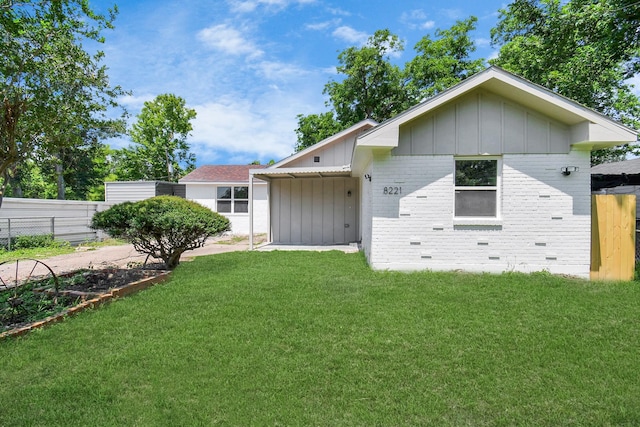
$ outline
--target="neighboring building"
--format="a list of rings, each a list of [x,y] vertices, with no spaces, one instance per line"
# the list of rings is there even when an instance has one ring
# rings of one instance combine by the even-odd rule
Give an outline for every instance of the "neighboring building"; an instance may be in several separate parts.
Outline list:
[[[157,196],[164,195],[173,195],[185,198],[185,186],[174,182],[156,181],[115,181],[113,182],[105,182],[105,202],[112,203],[119,203],[127,201],[138,201]]]
[[[252,170],[251,175],[269,182],[270,241],[279,244],[332,244],[360,242],[370,265],[376,269],[411,270],[421,269],[501,272],[506,271],[546,271],[589,277],[591,232],[590,150],[637,141],[635,132],[594,111],[496,67],[491,67],[448,90],[380,124],[366,120],[266,169]]]
[[[186,187],[186,198],[197,202],[227,217],[231,221],[232,233],[243,235],[249,234],[249,169],[263,168],[267,166],[255,165],[204,165],[196,169],[178,181]],[[268,215],[267,186],[265,182],[255,179],[253,187],[254,233],[268,233]]]
[[[591,167],[591,189],[594,194],[636,194],[636,223],[640,225],[640,158],[622,161],[601,164]]]

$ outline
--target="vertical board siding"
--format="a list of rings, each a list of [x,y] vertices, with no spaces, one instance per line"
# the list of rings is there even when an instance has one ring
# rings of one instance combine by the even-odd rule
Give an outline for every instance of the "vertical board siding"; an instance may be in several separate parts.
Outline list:
[[[634,279],[635,261],[635,237],[636,195],[592,195],[592,240],[591,263],[591,280],[630,280]]]
[[[452,103],[445,105],[426,115],[401,126],[398,146],[392,150],[393,155],[429,155],[433,154],[446,155],[450,154],[459,155],[500,154],[506,153],[519,154],[537,154],[554,153],[565,154],[570,151],[569,137],[570,133],[568,126],[532,110],[525,109],[489,92],[483,91],[476,91]]]
[[[272,196],[273,242],[285,244],[314,244],[318,245],[350,243],[356,241],[359,235],[358,226],[358,192],[357,178],[304,178],[302,179],[280,179],[272,181]],[[351,190],[351,197],[346,196]]]

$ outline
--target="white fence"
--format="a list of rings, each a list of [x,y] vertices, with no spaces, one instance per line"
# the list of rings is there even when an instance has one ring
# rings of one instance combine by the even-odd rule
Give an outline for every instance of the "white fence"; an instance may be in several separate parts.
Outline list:
[[[7,243],[17,236],[22,235],[31,235],[52,234],[56,240],[67,240],[73,244],[77,244],[87,241],[91,241],[101,237],[101,233],[93,230],[89,227],[92,218],[95,213],[106,209],[112,205],[111,203],[99,202],[10,198],[4,198],[0,210],[0,243]]]

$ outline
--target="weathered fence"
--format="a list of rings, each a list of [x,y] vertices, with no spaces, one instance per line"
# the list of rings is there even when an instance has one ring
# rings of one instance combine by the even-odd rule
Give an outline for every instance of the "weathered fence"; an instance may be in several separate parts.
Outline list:
[[[592,195],[592,237],[591,260],[591,279],[598,280],[632,280],[635,272],[636,195]]]
[[[52,235],[55,239],[68,241],[72,244],[77,244],[87,241],[95,240],[102,235],[89,227],[91,219],[96,212],[104,210],[111,205],[104,202],[29,199],[13,198],[4,198],[0,211],[0,245],[9,246],[14,238],[18,236],[34,236],[48,234]]]

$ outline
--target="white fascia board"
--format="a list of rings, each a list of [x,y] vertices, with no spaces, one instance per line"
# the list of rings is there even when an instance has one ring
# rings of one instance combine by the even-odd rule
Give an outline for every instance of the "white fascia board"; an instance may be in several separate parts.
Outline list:
[[[586,121],[573,126],[571,130],[571,134],[572,146],[577,149],[598,149],[612,147],[628,143],[633,143],[637,142],[637,134],[633,130],[616,126],[607,126],[607,123],[595,123]]]
[[[276,169],[286,165],[287,164],[324,147],[354,132],[359,131],[364,128],[370,128],[379,125],[376,121],[369,119],[365,119],[348,128],[329,137],[315,144],[280,161],[264,169]]]
[[[586,136],[593,138],[588,141],[579,139],[574,141],[606,143],[612,146],[637,140],[637,132],[595,111],[581,105],[565,97],[510,73],[497,67],[490,67],[449,89],[382,123],[359,137],[355,143],[359,146],[364,146],[384,148],[395,148],[398,143],[400,126],[441,106],[477,88],[483,87],[490,91],[528,107],[542,111],[546,111],[549,116],[571,125],[575,125],[585,121],[596,126],[589,129]]]

